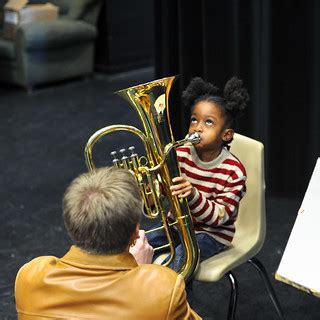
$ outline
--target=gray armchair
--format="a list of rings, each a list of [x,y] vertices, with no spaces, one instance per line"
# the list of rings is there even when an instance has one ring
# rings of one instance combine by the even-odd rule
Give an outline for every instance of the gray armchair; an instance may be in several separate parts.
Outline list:
[[[38,85],[67,79],[75,77],[93,74],[94,46],[97,33],[96,24],[102,1],[103,0],[48,0],[46,1],[28,1],[31,3],[40,3],[51,2],[59,7],[59,19],[52,21],[36,21],[22,25],[18,28],[15,40],[7,40],[0,36],[0,81],[14,84],[25,87],[29,90]],[[0,9],[3,10],[3,4]]]

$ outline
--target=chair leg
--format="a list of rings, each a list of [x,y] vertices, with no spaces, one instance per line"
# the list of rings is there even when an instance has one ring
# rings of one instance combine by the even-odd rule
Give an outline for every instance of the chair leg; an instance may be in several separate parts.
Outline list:
[[[233,273],[232,272],[228,272],[226,275],[228,278],[230,282],[231,286],[231,291],[229,303],[228,314],[228,320],[233,320],[235,319],[235,315],[237,303],[238,291],[238,286],[237,281]]]
[[[256,258],[252,258],[247,261],[252,264],[259,273],[263,281],[268,292],[268,294],[276,310],[279,317],[279,319],[283,320],[285,319],[275,292],[273,287],[267,274],[266,270],[261,262]]]

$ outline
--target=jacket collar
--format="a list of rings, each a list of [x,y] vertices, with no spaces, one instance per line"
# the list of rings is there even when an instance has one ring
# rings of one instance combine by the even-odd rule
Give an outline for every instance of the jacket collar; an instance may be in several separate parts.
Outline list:
[[[70,250],[60,259],[61,262],[77,267],[89,269],[94,269],[121,270],[125,270],[132,269],[138,266],[137,262],[132,255],[128,252],[124,252],[119,254],[101,255],[89,253],[82,250],[75,246],[71,246]]]

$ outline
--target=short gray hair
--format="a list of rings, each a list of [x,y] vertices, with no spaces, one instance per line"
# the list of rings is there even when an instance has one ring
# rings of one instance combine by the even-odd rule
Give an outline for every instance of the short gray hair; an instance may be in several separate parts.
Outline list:
[[[142,202],[140,192],[136,181],[133,175],[127,170],[114,167],[105,167],[81,175],[72,181],[65,193],[63,199],[63,215],[66,228],[75,245],[84,250],[95,253],[102,254],[111,254],[123,252],[127,248],[141,217],[142,211]]]

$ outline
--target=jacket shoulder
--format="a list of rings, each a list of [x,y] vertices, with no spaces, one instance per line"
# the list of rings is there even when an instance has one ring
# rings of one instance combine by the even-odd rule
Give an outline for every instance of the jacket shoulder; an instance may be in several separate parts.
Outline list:
[[[59,259],[53,256],[41,256],[36,258],[35,258],[28,262],[23,265],[19,270],[16,277],[16,281],[21,278],[23,277],[32,278],[33,275],[38,275],[39,273],[40,272],[48,267],[56,264],[58,260]]]

